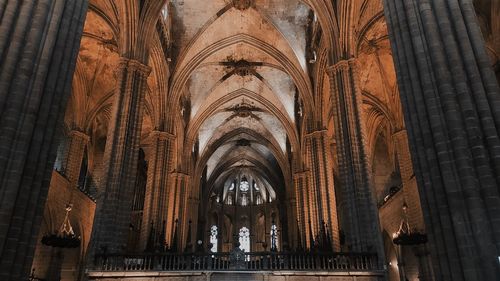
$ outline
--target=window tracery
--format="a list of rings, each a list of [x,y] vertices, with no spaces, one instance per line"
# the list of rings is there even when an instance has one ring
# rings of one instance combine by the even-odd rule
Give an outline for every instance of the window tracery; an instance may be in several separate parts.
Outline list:
[[[250,230],[246,227],[242,227],[239,232],[239,241],[240,245],[239,248],[245,252],[250,252]]]
[[[218,233],[218,229],[216,225],[212,225],[210,231],[210,242],[212,246],[210,250],[211,252],[216,253],[218,248],[218,237],[217,239]]]

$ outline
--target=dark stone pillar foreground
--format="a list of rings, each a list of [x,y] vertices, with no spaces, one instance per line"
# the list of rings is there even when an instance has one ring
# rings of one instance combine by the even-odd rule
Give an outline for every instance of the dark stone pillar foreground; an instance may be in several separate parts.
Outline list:
[[[418,183],[424,217],[430,240],[430,246],[437,280],[469,281],[490,280],[500,280],[500,266],[498,262],[500,250],[500,142],[498,130],[500,126],[500,91],[487,54],[471,0],[385,0],[384,4],[410,144],[415,173]]]
[[[25,1],[7,0],[0,3],[0,280],[25,280],[29,274],[44,206],[48,191],[49,183],[58,144],[56,128],[61,124],[66,103],[71,91],[71,84],[87,8],[87,0],[49,0]]]

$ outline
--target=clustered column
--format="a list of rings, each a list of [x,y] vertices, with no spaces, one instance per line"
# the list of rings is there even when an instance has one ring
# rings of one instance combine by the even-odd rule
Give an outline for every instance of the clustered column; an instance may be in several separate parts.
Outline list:
[[[316,218],[316,228],[312,231],[323,231],[323,224],[327,224],[329,234],[331,237],[333,246],[336,250],[340,250],[338,222],[336,200],[333,175],[333,169],[331,161],[330,148],[326,129],[320,131],[316,131],[306,135],[305,144],[306,149],[308,166],[311,170],[311,181],[310,183],[314,190],[310,195],[315,202],[316,208],[314,210]]]
[[[469,281],[482,280],[500,280],[500,269],[498,259],[500,252],[500,141],[498,130],[500,126],[500,89],[487,54],[472,2],[468,0],[384,0],[385,10],[397,74],[416,178],[418,183],[421,202],[433,260],[435,276],[439,280]]]
[[[117,87],[113,109],[103,161],[103,176],[98,195],[91,244],[90,259],[94,253],[101,251],[114,252],[121,252],[125,249],[129,228],[134,187],[137,170],[137,164],[140,145],[141,128],[143,119],[144,101],[147,84],[147,78],[152,68],[136,60],[126,58],[122,58],[117,73]]]
[[[177,248],[174,250],[182,250],[184,233],[187,229],[188,224],[187,220],[183,219],[186,215],[188,211],[186,207],[188,203],[188,189],[190,182],[190,176],[181,172],[176,172],[172,174],[171,188],[168,193],[169,202],[168,203],[169,208],[168,209],[167,218],[171,219],[167,224],[167,241],[170,241],[172,247]],[[177,237],[174,237],[175,232],[177,232]]]
[[[314,204],[311,197],[313,191],[309,183],[309,171],[304,171],[300,172],[296,172],[294,175],[294,185],[296,193],[297,215],[298,225],[300,229],[301,237],[299,237],[301,244],[306,248],[312,248],[311,241],[314,237],[310,237],[309,229],[313,228],[311,225],[312,221],[316,221],[316,218],[312,215],[312,210],[315,209]]]
[[[358,86],[356,66],[356,59],[349,59],[340,61],[328,69],[333,103],[334,127],[336,140],[339,182],[339,190],[340,220],[341,229],[344,231],[347,245],[352,251],[363,252],[378,252],[380,263],[383,259],[383,250],[377,210],[371,191],[371,184],[367,159],[365,148],[364,133],[361,118],[361,94]]]
[[[173,220],[173,218],[167,216],[167,210],[169,209],[168,200],[170,171],[174,136],[166,132],[157,131],[153,131],[150,136],[151,140],[151,146],[148,159],[148,170],[147,181],[141,231],[140,244],[142,249],[145,249],[148,239],[152,236],[155,244],[163,243],[166,241],[158,241],[158,234],[165,230],[161,229],[167,221]],[[153,226],[155,233],[151,233],[151,224]]]
[[[71,85],[87,7],[87,0],[62,1],[48,0],[37,1],[2,1],[0,23],[0,204],[0,280],[25,280],[29,274],[41,221],[58,144],[58,133],[56,128],[60,128],[66,103],[71,91]]]

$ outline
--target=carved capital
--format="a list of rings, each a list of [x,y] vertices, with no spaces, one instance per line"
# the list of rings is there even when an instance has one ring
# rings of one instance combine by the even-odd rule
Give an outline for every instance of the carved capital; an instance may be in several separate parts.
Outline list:
[[[319,139],[327,135],[327,130],[325,129],[323,130],[319,130],[311,132],[305,135],[306,139],[310,139],[317,138]]]
[[[175,139],[175,137],[174,135],[167,132],[161,131],[152,131],[151,133],[151,137],[154,138],[161,140],[171,140]]]
[[[401,129],[403,130],[400,130],[394,133],[393,134],[392,136],[394,140],[406,139],[407,137],[407,133],[406,129]]]
[[[330,77],[334,77],[337,73],[351,69],[356,72],[357,66],[357,59],[355,58],[349,58],[351,59],[341,60],[339,61],[335,64],[327,68],[327,72]]]
[[[90,137],[86,134],[78,130],[71,130],[68,135],[72,138],[79,138],[83,140],[84,142],[88,143],[90,141]]]
[[[179,181],[180,180],[185,180],[185,181],[189,180],[190,177],[191,176],[185,173],[176,171],[177,172],[173,172],[172,174],[175,178],[175,179]]]
[[[304,170],[306,171],[301,171],[294,173],[294,180],[305,179],[307,179],[310,173],[310,171],[308,170]]]
[[[145,77],[149,76],[150,73],[152,69],[150,66],[146,65],[141,62],[136,60],[123,57],[121,57],[119,63],[117,70],[118,73],[125,70],[130,71],[130,72],[135,71],[139,72],[145,76]]]
[[[242,11],[255,6],[255,1],[253,0],[233,0],[232,3],[235,8]]]

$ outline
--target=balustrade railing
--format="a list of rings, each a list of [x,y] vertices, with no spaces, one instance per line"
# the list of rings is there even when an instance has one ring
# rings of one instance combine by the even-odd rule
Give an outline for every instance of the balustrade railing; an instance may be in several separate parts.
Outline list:
[[[183,254],[164,253],[129,255],[101,255],[96,257],[94,270],[99,271],[370,271],[379,270],[376,255],[372,254],[338,253],[331,253],[327,254],[319,253],[278,253],[261,252],[257,253],[245,253],[235,257],[232,253]]]

